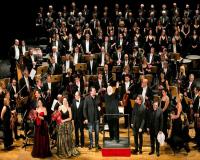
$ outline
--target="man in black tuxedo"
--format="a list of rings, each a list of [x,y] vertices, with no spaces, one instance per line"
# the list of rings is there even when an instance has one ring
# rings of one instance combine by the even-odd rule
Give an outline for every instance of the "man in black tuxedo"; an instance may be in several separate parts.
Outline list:
[[[60,65],[57,63],[55,63],[55,57],[53,56],[50,57],[50,61],[51,63],[49,65],[47,72],[48,74],[53,75],[57,75],[62,73],[62,71]]]
[[[72,109],[72,118],[74,122],[75,130],[75,143],[77,148],[79,145],[79,130],[80,128],[81,140],[81,148],[84,147],[84,123],[83,125],[84,119],[83,110],[84,104],[84,100],[82,99],[79,91],[78,90],[75,94],[75,99],[73,99],[72,106],[71,105]]]
[[[142,154],[143,137],[143,130],[145,122],[145,107],[143,102],[143,98],[142,95],[138,95],[135,101],[135,103],[132,113],[131,127],[133,128],[133,132],[134,138],[135,148],[133,152],[135,154],[137,154],[138,150],[139,147],[139,153]],[[139,145],[138,142],[138,137],[139,139]]]
[[[27,69],[25,69],[24,72],[24,76],[20,79],[19,83],[19,87],[21,91],[21,96],[24,97],[29,96],[32,90],[32,89],[34,86],[33,80],[29,77],[29,73]]]
[[[9,50],[9,55],[11,67],[10,66],[11,77],[13,78],[15,77],[16,69],[16,63],[19,61],[20,57],[19,41],[18,39],[17,39],[15,39],[14,43],[15,44],[11,46]]]
[[[156,152],[157,156],[160,156],[160,145],[157,139],[157,135],[162,133],[163,125],[163,114],[162,109],[157,105],[159,105],[158,101],[155,101],[153,104],[153,108],[150,112],[147,123],[147,130],[150,134],[151,148],[151,152],[148,154],[150,155],[154,154],[155,150],[155,143],[156,145]]]
[[[96,75],[97,73],[97,64],[95,59],[94,61],[94,55],[91,54],[90,56],[90,60],[87,62],[87,66],[88,74],[91,75]]]
[[[37,61],[35,56],[33,54],[33,48],[30,48],[28,52],[28,55],[24,57],[24,64],[27,68],[29,72],[30,73],[33,67],[34,68],[35,68],[36,64]]]
[[[93,147],[93,136],[92,134],[94,128],[95,134],[95,146],[96,150],[102,149],[101,148],[99,145],[99,127],[100,115],[100,111],[99,102],[100,104],[99,98],[100,97],[96,96],[96,90],[93,86],[92,88],[91,86],[89,94],[85,99],[84,104],[84,109],[83,111],[84,115],[84,119],[85,119],[84,123],[88,125],[89,136],[90,142],[89,149],[92,149]]]

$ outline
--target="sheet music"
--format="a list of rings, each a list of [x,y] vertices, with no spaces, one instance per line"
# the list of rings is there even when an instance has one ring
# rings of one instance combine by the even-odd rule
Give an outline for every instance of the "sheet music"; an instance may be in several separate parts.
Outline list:
[[[30,73],[30,75],[29,75],[32,80],[34,79],[36,72],[35,68],[34,70],[33,68]]]

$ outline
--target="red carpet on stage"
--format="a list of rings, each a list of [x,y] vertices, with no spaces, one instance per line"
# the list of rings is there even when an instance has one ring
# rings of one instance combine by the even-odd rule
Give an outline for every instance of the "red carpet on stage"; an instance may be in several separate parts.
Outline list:
[[[131,149],[129,148],[102,148],[102,156],[108,157],[115,156],[127,157],[131,156]]]

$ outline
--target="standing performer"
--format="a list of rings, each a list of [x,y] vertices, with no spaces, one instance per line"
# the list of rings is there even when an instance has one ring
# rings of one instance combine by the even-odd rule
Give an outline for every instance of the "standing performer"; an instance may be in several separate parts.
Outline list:
[[[93,139],[92,132],[94,128],[95,134],[95,147],[97,151],[102,148],[99,145],[99,127],[100,115],[100,111],[99,102],[100,104],[99,98],[100,97],[96,96],[96,91],[95,87],[91,87],[90,90],[90,95],[89,95],[85,98],[84,107],[84,116],[85,120],[84,123],[87,124],[88,124],[89,137],[90,141],[89,149],[92,149],[93,147]]]
[[[58,110],[59,110],[61,117],[61,122],[57,127],[58,132],[57,139],[57,153],[59,157],[64,158],[68,158],[72,156],[77,156],[80,154],[78,150],[74,147],[73,138],[73,131],[72,116],[72,112],[70,107],[69,106],[69,102],[68,104],[67,98],[63,98],[63,105],[59,106]]]
[[[49,143],[49,139],[48,126],[46,118],[47,118],[47,111],[45,107],[44,108],[43,103],[41,99],[39,99],[37,105],[38,105],[36,109],[37,118],[35,120],[35,127],[34,144],[33,149],[31,154],[32,154],[33,157],[41,158],[50,157],[51,155],[50,147]]]
[[[139,153],[142,154],[143,136],[143,129],[145,122],[145,107],[143,101],[143,97],[142,95],[138,95],[135,101],[136,101],[135,105],[132,112],[132,121],[131,125],[133,129],[134,139],[135,146],[135,150],[132,152],[137,155],[138,149],[139,148]],[[139,139],[139,147],[138,145],[138,137]]]
[[[163,114],[162,110],[158,105],[158,101],[155,101],[153,104],[153,108],[150,113],[150,116],[148,118],[147,127],[147,131],[150,132],[151,149],[151,152],[148,154],[150,155],[154,154],[155,150],[155,143],[156,145],[156,153],[159,158],[160,154],[160,150],[159,152],[160,145],[157,139],[157,135],[161,133],[162,133],[163,123]]]
[[[72,118],[74,122],[75,130],[75,143],[77,148],[79,145],[79,130],[80,128],[81,140],[81,147],[84,147],[84,123],[83,125],[84,120],[83,109],[84,105],[84,101],[81,97],[81,93],[78,91],[76,91],[75,96],[75,98],[72,103]]]
[[[1,119],[3,124],[4,140],[4,146],[5,150],[9,149],[9,148],[13,143],[12,130],[11,123],[10,119],[11,121],[11,113],[10,102],[9,98],[4,98],[4,104],[3,108],[1,112]]]
[[[105,99],[105,104],[106,114],[119,114],[118,105],[119,101],[119,97],[118,92],[119,83],[117,81],[116,85],[116,89],[114,93],[113,92],[113,88],[110,86],[107,87],[107,95],[106,93],[104,97]],[[119,119],[118,115],[109,115],[105,117],[107,118],[106,119],[108,123],[109,128],[110,140],[116,140],[114,141],[119,142]]]

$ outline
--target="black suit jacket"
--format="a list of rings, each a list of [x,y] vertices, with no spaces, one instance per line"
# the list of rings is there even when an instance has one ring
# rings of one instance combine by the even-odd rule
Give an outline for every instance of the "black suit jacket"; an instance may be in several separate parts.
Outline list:
[[[194,113],[200,113],[200,108],[198,112],[198,110],[200,97],[198,95],[194,100],[193,105],[193,109]]]
[[[143,103],[140,107],[139,105],[135,103],[134,107],[132,111],[132,117],[131,124],[133,124],[133,128],[137,133],[139,130],[139,128],[143,129],[145,122],[145,107]]]
[[[87,121],[88,119],[89,124],[90,122],[94,122],[100,119],[100,110],[99,112],[98,107],[100,103],[99,97],[97,96],[95,96],[94,101],[90,95],[89,95],[85,98],[84,105],[84,111],[83,109],[84,117]]]
[[[74,98],[71,106],[72,110],[72,118],[74,121],[74,123],[81,122],[79,123],[83,123],[84,119],[83,111],[84,105],[84,101],[81,97],[80,102],[78,109],[76,105],[76,101]]]
[[[159,131],[162,131],[163,129],[163,113],[161,108],[158,108],[155,112],[152,108],[149,114],[149,117],[147,117],[147,128],[151,129],[150,130],[150,134],[151,133],[155,135],[157,135]]]
[[[52,71],[53,66],[54,65],[50,64],[47,71],[48,74],[55,75],[61,74],[62,72],[60,65],[57,63],[55,64],[55,68],[53,72]]]
[[[89,52],[92,52],[93,48],[93,43],[90,39],[89,41]],[[85,54],[86,52],[86,40],[85,40],[82,42],[82,47]]]
[[[95,60],[93,60],[93,66],[91,69],[90,62],[90,61],[87,62],[87,66],[88,74],[91,75],[96,75],[97,73],[97,64]]]

